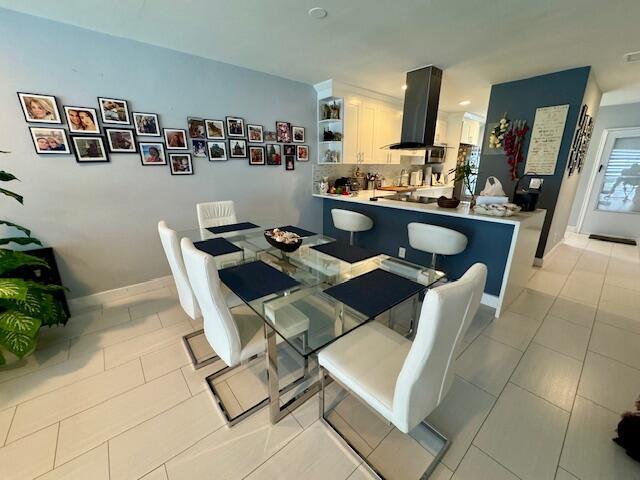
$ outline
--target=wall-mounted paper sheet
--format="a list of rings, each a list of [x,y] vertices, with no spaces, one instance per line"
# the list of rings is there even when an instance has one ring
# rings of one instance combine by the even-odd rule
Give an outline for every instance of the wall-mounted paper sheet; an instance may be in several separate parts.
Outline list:
[[[538,108],[536,111],[533,128],[526,161],[525,172],[530,173],[534,172],[539,175],[553,175],[555,171],[569,107],[568,103],[567,105],[562,105]]]

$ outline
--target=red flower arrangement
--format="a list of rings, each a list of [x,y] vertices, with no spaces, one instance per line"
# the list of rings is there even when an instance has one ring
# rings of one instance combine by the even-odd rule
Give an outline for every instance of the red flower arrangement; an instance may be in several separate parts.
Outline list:
[[[504,134],[503,145],[503,149],[506,155],[512,180],[514,181],[518,179],[518,165],[524,160],[524,156],[522,152],[522,147],[524,142],[524,138],[529,129],[524,120],[512,121],[508,131]]]

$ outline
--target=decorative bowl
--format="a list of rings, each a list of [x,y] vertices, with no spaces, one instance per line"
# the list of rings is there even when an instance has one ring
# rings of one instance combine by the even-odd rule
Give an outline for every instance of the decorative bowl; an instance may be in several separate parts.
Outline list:
[[[448,198],[444,196],[440,196],[437,200],[437,203],[439,207],[444,208],[457,208],[460,203],[460,200],[456,198]]]
[[[266,230],[264,233],[264,237],[270,245],[282,251],[287,253],[291,253],[297,250],[302,244],[303,238],[299,237],[296,240],[289,243],[281,242],[277,241],[272,235],[273,230]]]

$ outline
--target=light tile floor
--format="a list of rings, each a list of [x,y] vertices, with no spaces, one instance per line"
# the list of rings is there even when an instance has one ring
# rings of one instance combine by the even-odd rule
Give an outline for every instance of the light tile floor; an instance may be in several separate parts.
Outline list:
[[[0,371],[0,479],[169,480],[226,479],[372,479],[367,469],[318,420],[316,397],[274,426],[270,425],[266,408],[230,430],[204,388],[204,377],[222,366],[218,363],[194,372],[180,341],[182,335],[200,328],[201,322],[189,320],[179,309],[174,287],[170,285],[145,292],[136,287],[127,295],[116,294],[104,305],[87,308],[73,317],[66,328],[44,330],[38,351],[15,369]],[[640,390],[640,262],[637,248],[589,240],[579,235],[570,235],[541,269],[534,270],[528,289],[494,322],[490,309],[482,308],[466,336],[457,364],[457,377],[447,398],[428,419],[454,441],[433,475],[433,479],[522,479],[543,480],[640,479],[640,467],[611,442],[621,410],[630,409]],[[349,397],[343,400],[336,394],[338,405],[331,415],[389,479],[416,478],[433,457],[420,445],[419,435],[405,436]],[[220,377],[218,387],[232,410],[251,405],[266,393],[263,365],[259,360]],[[280,359],[292,380],[297,375],[298,361],[285,351]]]

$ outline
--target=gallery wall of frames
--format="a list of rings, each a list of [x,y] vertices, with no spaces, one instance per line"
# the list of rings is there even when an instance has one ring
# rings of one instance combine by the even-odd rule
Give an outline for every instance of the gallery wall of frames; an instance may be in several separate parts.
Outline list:
[[[207,159],[211,162],[246,160],[250,166],[278,166],[287,171],[294,171],[296,162],[309,162],[309,147],[305,143],[305,128],[286,121],[276,121],[272,131],[261,124],[245,123],[245,119],[234,116],[226,116],[222,119],[187,117],[185,125],[162,126],[159,113],[130,111],[128,100],[104,97],[97,97],[97,106],[61,105],[54,95],[18,92],[18,98],[31,135],[36,153],[43,155],[74,155],[78,164],[110,162],[109,153],[138,155],[142,166],[163,166],[173,175],[194,175],[194,158]]]

